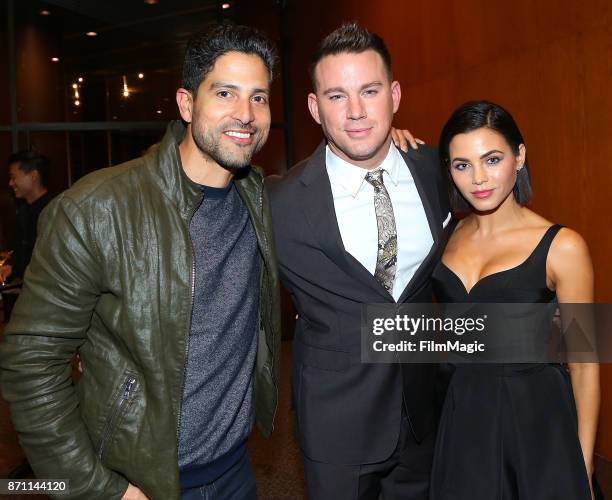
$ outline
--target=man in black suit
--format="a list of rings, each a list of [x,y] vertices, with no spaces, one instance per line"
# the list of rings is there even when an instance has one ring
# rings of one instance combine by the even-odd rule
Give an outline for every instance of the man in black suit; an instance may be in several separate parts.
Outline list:
[[[323,40],[312,66],[314,92],[307,97],[311,115],[322,127],[326,139],[310,157],[290,170],[286,177],[268,182],[281,277],[298,311],[294,347],[293,400],[296,411],[297,433],[303,454],[309,497],[316,500],[369,499],[385,498],[426,499],[437,422],[436,365],[365,364],[360,361],[361,312],[364,305],[374,303],[431,302],[430,275],[444,244],[444,228],[450,217],[447,195],[435,150],[424,147],[402,154],[391,142],[391,122],[401,100],[400,84],[392,79],[390,56],[381,38],[354,23],[342,26]]]

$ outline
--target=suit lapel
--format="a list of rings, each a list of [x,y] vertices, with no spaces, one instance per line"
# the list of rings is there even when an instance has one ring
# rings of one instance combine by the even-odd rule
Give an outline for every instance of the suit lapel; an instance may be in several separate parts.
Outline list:
[[[440,242],[442,230],[437,202],[438,198],[437,187],[432,180],[432,173],[427,171],[434,166],[423,160],[420,165],[416,163],[423,159],[420,152],[412,150],[407,154],[400,150],[401,155],[410,171],[414,181],[426,215],[430,230],[433,239],[433,243],[428,254],[417,269],[398,300],[401,304],[407,297],[411,295],[412,291],[418,289],[420,285],[428,276],[431,263],[435,258]]]
[[[313,231],[319,247],[340,268],[352,277],[378,294],[386,302],[394,300],[386,290],[358,260],[345,250],[342,240],[337,220],[331,187],[325,161],[326,143],[323,141],[309,160],[302,173],[300,180],[304,187],[303,193],[304,199],[301,205],[304,215]]]

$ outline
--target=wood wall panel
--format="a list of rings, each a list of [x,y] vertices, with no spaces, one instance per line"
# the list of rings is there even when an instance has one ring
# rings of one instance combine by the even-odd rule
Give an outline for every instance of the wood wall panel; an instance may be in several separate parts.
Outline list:
[[[312,0],[308,2],[294,2],[292,16],[292,34],[299,43],[293,50],[292,79],[294,83],[294,107],[296,119],[296,147],[298,159],[308,156],[322,136],[306,110],[306,95],[310,89],[306,69],[311,54],[320,38],[344,21],[355,20],[383,36],[392,54],[395,78],[402,84],[402,103],[394,123],[410,129],[429,143],[435,144],[443,124],[455,107],[469,99],[490,99],[508,108],[514,116],[525,136],[534,188],[533,208],[550,219],[578,230],[589,242],[596,271],[596,300],[612,304],[612,232],[607,229],[612,195],[612,3],[606,0],[579,2],[568,0],[555,1],[425,0],[399,2],[393,1],[339,0],[335,2]],[[598,451],[612,458],[612,365],[602,368],[603,396]]]

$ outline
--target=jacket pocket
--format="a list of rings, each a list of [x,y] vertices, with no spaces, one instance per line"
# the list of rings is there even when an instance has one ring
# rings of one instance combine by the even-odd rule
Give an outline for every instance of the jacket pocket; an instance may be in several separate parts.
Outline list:
[[[322,370],[340,372],[348,370],[351,364],[351,353],[345,351],[310,345],[304,343],[296,339],[294,342],[294,362],[298,363]],[[360,364],[360,353],[353,354],[354,364]]]
[[[132,373],[127,372],[125,375],[117,395],[114,400],[102,431],[100,442],[98,449],[98,456],[102,458],[107,447],[111,440],[118,423],[125,411],[135,391],[137,382],[136,376]]]

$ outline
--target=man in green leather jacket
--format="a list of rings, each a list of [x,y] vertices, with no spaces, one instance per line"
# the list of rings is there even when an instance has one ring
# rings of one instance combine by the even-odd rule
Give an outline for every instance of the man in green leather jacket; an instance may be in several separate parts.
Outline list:
[[[220,498],[254,498],[254,482],[244,444],[254,420],[265,436],[272,431],[277,395],[280,332],[278,284],[269,208],[261,172],[249,167],[252,156],[265,142],[270,128],[269,92],[274,60],[273,48],[260,34],[250,28],[225,25],[191,40],[186,53],[182,87],[177,92],[177,102],[183,122],[172,122],[158,148],[145,156],[89,175],[51,202],[41,217],[39,238],[26,276],[24,288],[0,346],[1,382],[21,443],[38,478],[69,479],[67,499],[158,499],[199,498],[212,483]],[[84,372],[76,387],[71,380],[71,358],[79,351]]]

